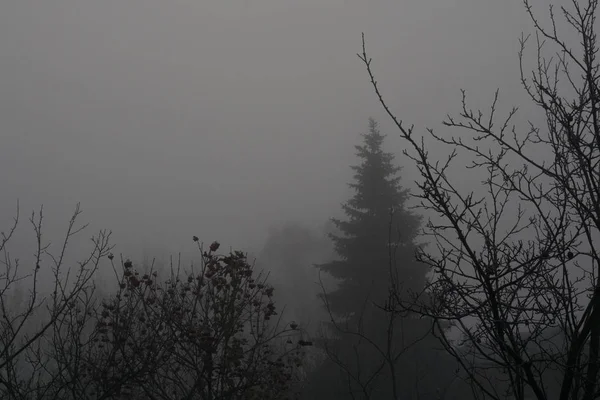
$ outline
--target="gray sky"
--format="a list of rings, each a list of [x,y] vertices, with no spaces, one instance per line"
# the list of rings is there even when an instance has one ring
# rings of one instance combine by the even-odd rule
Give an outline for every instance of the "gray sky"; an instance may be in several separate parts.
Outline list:
[[[360,50],[360,34],[364,30],[379,81],[394,110],[419,129],[438,126],[446,113],[458,111],[459,88],[469,89],[475,101],[488,105],[494,90],[501,86],[505,107],[524,101],[518,82],[517,43],[521,31],[532,31],[520,0],[15,0],[0,1],[0,223],[10,219],[17,198],[25,212],[43,203],[52,223],[64,223],[68,213],[79,200],[92,227],[113,229],[118,250],[134,256],[145,246],[170,253],[191,248],[191,234],[237,247],[260,247],[269,225],[291,219],[317,225],[333,214],[348,196],[349,164],[354,162],[354,148],[371,115],[379,119],[388,138],[389,149],[399,154],[403,146],[377,103],[356,52]],[[406,168],[405,183],[411,187],[414,169]]]

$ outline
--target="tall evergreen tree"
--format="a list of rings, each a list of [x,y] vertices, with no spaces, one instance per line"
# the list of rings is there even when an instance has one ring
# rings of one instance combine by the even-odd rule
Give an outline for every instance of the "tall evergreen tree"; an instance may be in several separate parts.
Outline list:
[[[316,265],[320,270],[338,279],[337,289],[323,295],[334,320],[327,326],[326,335],[318,340],[317,344],[327,355],[326,361],[312,373],[304,393],[305,399],[338,399],[357,398],[384,399],[404,397],[408,398],[439,399],[438,388],[448,389],[454,380],[455,362],[433,349],[438,341],[430,334],[431,321],[387,312],[378,307],[387,301],[390,287],[395,282],[397,292],[406,298],[411,291],[420,292],[426,285],[427,266],[415,260],[416,238],[421,218],[407,210],[408,191],[400,187],[399,167],[394,165],[394,155],[383,150],[384,139],[375,120],[369,118],[369,129],[360,145],[355,146],[360,162],[353,167],[354,179],[350,186],[354,191],[353,196],[342,205],[346,219],[331,219],[337,231],[330,234],[338,259],[332,262]]]
[[[330,234],[339,260],[316,266],[321,270],[340,280],[340,285],[337,290],[327,294],[327,299],[331,312],[339,317],[358,316],[366,302],[382,304],[386,300],[391,281],[390,271],[395,274],[403,292],[422,289],[425,284],[427,269],[415,261],[414,253],[416,249],[415,239],[421,218],[407,210],[405,203],[408,197],[408,191],[401,188],[399,174],[400,168],[394,165],[394,155],[382,150],[385,135],[381,134],[376,120],[369,118],[369,132],[363,135],[363,143],[354,147],[361,163],[351,167],[355,172],[353,182],[348,185],[355,190],[353,197],[342,206],[346,219],[332,219],[340,234]]]

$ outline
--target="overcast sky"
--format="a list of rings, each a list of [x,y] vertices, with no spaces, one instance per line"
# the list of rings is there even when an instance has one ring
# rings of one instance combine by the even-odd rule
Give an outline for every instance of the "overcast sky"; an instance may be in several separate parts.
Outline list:
[[[62,223],[76,202],[81,202],[92,228],[111,228],[119,250],[134,256],[145,247],[158,251],[176,252],[190,247],[192,235],[241,248],[260,247],[270,225],[293,219],[316,225],[338,211],[338,205],[348,197],[354,148],[372,115],[381,121],[389,150],[399,154],[403,145],[376,101],[364,69],[356,55],[363,30],[380,84],[395,111],[421,131],[427,126],[437,128],[446,113],[458,111],[459,88],[469,89],[475,99],[489,102],[495,88],[501,87],[505,107],[524,101],[518,80],[518,39],[521,31],[532,32],[520,0],[8,0],[0,1],[0,222],[10,219],[17,198],[25,212],[44,203],[49,220]],[[404,184],[412,187],[412,169],[405,168]],[[399,155],[399,165],[408,163]]]

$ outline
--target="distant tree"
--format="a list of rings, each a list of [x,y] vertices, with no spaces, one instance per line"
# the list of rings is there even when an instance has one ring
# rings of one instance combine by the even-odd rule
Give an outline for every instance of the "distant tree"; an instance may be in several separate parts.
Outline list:
[[[522,36],[519,54],[522,86],[545,120],[542,127],[530,121],[523,131],[515,126],[516,107],[499,118],[498,91],[488,112],[470,109],[464,90],[458,116],[448,116],[445,126],[462,130],[459,136],[441,135],[429,130],[427,136],[439,147],[446,146],[449,155],[442,160],[432,159],[423,139],[391,111],[374,76],[372,61],[367,55],[363,35],[363,51],[359,56],[365,64],[377,97],[409,145],[408,154],[420,171],[419,191],[420,207],[433,215],[424,232],[436,243],[435,248],[420,252],[419,259],[433,268],[434,276],[425,291],[427,303],[418,296],[408,302],[397,301],[400,309],[419,313],[435,321],[437,334],[448,352],[457,360],[479,398],[493,399],[584,400],[599,399],[600,393],[600,255],[597,248],[600,229],[600,65],[598,61],[597,22],[598,0],[561,2],[559,7],[550,7],[549,19],[545,23],[535,14],[530,1],[525,0],[524,5],[535,29],[533,71],[528,74],[524,56],[529,37]],[[465,190],[460,177],[450,171],[460,165],[484,173],[483,186]],[[562,34],[569,29],[577,36],[572,41]],[[558,26],[558,16],[563,16],[567,30]],[[449,321],[454,329],[443,329]]]
[[[317,263],[327,261],[333,258],[333,249],[330,241],[324,232],[320,232],[295,222],[288,222],[280,226],[272,228],[262,249],[258,256],[258,261],[262,267],[269,271],[270,280],[276,288],[276,300],[280,308],[285,307],[284,320],[299,322],[313,333],[317,331],[319,323],[327,317],[317,296],[321,293],[318,274],[313,265]]]

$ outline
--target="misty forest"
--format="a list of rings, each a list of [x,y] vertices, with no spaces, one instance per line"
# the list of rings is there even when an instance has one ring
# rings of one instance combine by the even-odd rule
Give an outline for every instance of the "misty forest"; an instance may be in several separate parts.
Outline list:
[[[223,400],[227,399],[600,400],[600,255],[593,244],[600,240],[600,70],[596,0],[418,0],[44,0],[4,0],[0,10],[0,400],[82,399]]]

